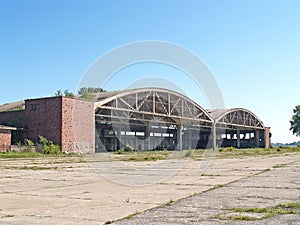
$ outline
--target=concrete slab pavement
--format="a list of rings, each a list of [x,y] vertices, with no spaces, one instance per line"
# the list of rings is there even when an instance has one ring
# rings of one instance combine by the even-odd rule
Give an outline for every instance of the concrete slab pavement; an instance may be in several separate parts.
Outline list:
[[[262,206],[275,205],[284,201],[294,201],[299,200],[299,180],[299,164],[300,154],[292,153],[286,155],[274,156],[215,159],[208,169],[201,171],[198,160],[189,160],[184,163],[172,160],[165,162],[131,162],[101,161],[93,163],[87,163],[77,159],[61,158],[15,159],[6,159],[0,160],[0,224],[11,224],[15,225],[32,224],[70,224],[74,225],[89,224],[101,224],[123,218],[129,215],[163,205],[170,201],[175,201],[198,193],[202,194],[182,200],[169,206],[148,211],[137,216],[130,220],[117,221],[116,224],[141,224],[145,220],[149,224],[188,224],[206,221],[202,224],[225,224],[229,221],[210,221],[210,216],[223,211],[232,206]],[[293,215],[284,215],[285,220],[294,219]],[[144,180],[148,181],[149,185],[136,186],[131,184],[145,184]],[[165,176],[173,172],[171,176]]]

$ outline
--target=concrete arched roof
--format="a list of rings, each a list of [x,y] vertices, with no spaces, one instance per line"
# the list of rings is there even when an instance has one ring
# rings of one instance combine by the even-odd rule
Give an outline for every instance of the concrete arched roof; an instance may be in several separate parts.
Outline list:
[[[244,127],[248,127],[265,129],[265,127],[263,123],[254,113],[249,110],[242,108],[234,108],[230,109],[222,109],[208,110],[209,114],[210,113],[214,120],[216,124],[235,125]]]
[[[108,92],[104,92],[100,93],[96,96],[97,100],[95,104],[95,110],[104,106],[110,102],[119,98],[121,98],[135,94],[143,93],[147,92],[158,93],[163,93],[169,95],[176,96],[179,98],[183,99],[184,102],[193,106],[198,110],[205,116],[206,120],[211,122],[212,124],[214,120],[210,114],[203,108],[195,102],[186,96],[177,92],[170,90],[162,88],[139,88],[137,89],[132,89],[116,91]]]

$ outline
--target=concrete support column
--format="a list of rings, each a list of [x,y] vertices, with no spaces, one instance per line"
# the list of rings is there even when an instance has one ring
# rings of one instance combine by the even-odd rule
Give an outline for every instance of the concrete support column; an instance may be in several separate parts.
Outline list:
[[[177,137],[177,143],[176,150],[182,150],[182,134],[183,126],[182,128],[181,124],[177,124],[177,134],[176,139]]]
[[[237,148],[240,148],[240,130],[237,130]]]
[[[115,150],[114,145],[115,140],[114,142],[115,137],[109,137],[110,141],[111,149],[113,152]]]
[[[192,149],[192,130],[190,129],[188,129],[188,143],[189,141],[188,145],[188,149]]]
[[[142,150],[140,149],[139,149],[138,142],[138,138],[136,134],[136,133],[135,131],[134,141],[134,145],[135,145],[134,149],[137,150]]]
[[[116,142],[117,140],[117,150],[121,149],[121,142],[122,144],[121,139],[121,130],[119,127],[116,132],[117,132],[116,136],[117,138]]]
[[[150,147],[150,129],[149,125],[147,126],[145,126],[145,139],[144,146],[144,150],[151,150]]]
[[[103,128],[102,133],[102,141],[103,139],[102,144],[103,146],[105,151],[107,151],[108,150],[106,144],[105,131]]]
[[[260,131],[259,130],[255,130],[255,137],[256,143],[256,147],[259,147],[260,145]]]
[[[212,132],[212,147],[215,151],[217,147],[217,138],[216,125],[217,124],[213,123]]]

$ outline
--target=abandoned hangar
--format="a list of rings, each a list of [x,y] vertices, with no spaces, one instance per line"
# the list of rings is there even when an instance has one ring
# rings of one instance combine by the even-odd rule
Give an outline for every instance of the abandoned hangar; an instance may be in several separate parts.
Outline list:
[[[18,127],[17,131],[13,131],[13,142],[21,141],[27,138],[37,142],[39,134],[61,146],[63,152],[88,153],[117,150],[127,145],[131,146],[137,150],[153,150],[168,149],[172,150],[193,149],[202,149],[232,146],[238,148],[261,147],[270,147],[270,128],[265,126],[255,114],[244,108],[206,110],[189,98],[179,93],[170,90],[159,88],[142,88],[136,89],[97,93],[95,101],[60,96],[25,100],[23,109],[0,111],[0,125]]]

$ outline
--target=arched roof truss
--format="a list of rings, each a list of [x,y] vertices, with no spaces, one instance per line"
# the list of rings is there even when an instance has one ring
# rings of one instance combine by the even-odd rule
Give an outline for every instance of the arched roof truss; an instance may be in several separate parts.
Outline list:
[[[217,126],[230,126],[247,128],[264,129],[265,129],[265,127],[262,121],[253,113],[248,110],[240,108],[235,108],[237,109],[224,110],[215,121],[216,121]]]
[[[100,99],[95,105],[96,116],[110,116],[111,118],[122,119],[134,119],[144,121],[163,120],[164,122],[180,124],[204,125],[211,126],[213,120],[209,113],[207,112],[195,102],[183,95],[169,90],[157,88],[145,88],[141,89],[127,90],[117,92],[111,96],[103,96],[98,99]]]

